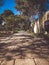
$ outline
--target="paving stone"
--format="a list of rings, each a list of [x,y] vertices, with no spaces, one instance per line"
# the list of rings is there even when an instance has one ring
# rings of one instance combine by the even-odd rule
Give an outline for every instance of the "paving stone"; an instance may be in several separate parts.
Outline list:
[[[0,62],[2,63],[0,65],[6,65],[6,60]]]
[[[34,60],[32,59],[16,59],[15,64],[16,65],[35,65]]]
[[[14,60],[10,60],[9,62],[8,60],[6,65],[14,65]]]
[[[0,60],[0,65],[1,65],[1,61]]]
[[[15,65],[24,65],[24,60],[22,59],[16,59],[15,61]]]
[[[49,65],[49,62],[45,59],[35,58],[35,61],[37,65]]]
[[[23,65],[35,65],[35,63],[33,59],[25,59],[25,62],[23,63],[27,63]]]

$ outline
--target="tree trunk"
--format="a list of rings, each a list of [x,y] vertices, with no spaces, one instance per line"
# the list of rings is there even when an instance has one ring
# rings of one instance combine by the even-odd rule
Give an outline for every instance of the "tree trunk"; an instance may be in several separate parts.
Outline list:
[[[34,33],[40,33],[40,27],[39,20],[37,21],[35,21],[34,28]]]
[[[34,33],[37,33],[37,23],[35,21],[34,28]]]

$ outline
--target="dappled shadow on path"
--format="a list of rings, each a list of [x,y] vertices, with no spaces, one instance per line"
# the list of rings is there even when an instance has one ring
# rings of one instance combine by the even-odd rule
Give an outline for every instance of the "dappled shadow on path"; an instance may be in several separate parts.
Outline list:
[[[4,58],[8,60],[14,59],[17,58],[22,58],[20,59],[25,58],[47,58],[45,59],[49,58],[49,39],[48,41],[49,37],[47,40],[46,37],[39,38],[41,37],[35,38],[29,35],[21,35],[25,37],[24,38],[20,38],[19,41],[16,41],[16,38],[13,42],[7,43],[0,43],[0,58]],[[18,37],[18,36],[17,35],[17,37]],[[15,41],[17,42],[14,42]]]

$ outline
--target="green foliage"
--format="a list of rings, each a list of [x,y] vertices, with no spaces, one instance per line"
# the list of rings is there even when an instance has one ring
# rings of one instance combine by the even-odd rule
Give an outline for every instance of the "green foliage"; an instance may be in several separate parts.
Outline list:
[[[17,5],[16,6],[17,9],[21,11],[26,15],[30,15],[35,14],[38,12],[40,12],[43,8],[44,5],[47,0],[16,0]]]
[[[32,33],[32,31],[31,30],[27,30],[28,33]]]
[[[19,30],[15,30],[14,33],[18,33]]]
[[[15,31],[15,29],[21,30],[25,30],[29,28],[29,25],[28,16],[22,14],[20,15],[13,15],[11,11],[7,10],[9,11],[4,12],[1,16],[3,17],[3,19],[6,23],[4,26],[4,30],[9,31],[10,30],[11,31]],[[8,16],[7,14],[8,12]],[[0,26],[0,28],[1,28],[1,27]]]
[[[10,10],[5,10],[3,14],[2,15],[3,17],[7,17],[15,14]]]

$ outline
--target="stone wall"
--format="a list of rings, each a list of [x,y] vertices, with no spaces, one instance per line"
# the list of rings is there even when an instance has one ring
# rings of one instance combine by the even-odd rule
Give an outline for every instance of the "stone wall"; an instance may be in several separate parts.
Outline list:
[[[36,21],[32,24],[31,23],[32,30],[33,28],[34,33],[43,33],[44,31],[44,22],[49,19],[48,15],[49,13],[49,11],[46,11],[48,12],[44,12],[46,13],[42,16]]]
[[[43,27],[44,29],[44,22],[49,19],[48,17],[49,11],[48,11],[43,15],[42,19]]]

